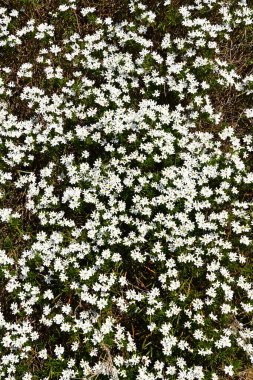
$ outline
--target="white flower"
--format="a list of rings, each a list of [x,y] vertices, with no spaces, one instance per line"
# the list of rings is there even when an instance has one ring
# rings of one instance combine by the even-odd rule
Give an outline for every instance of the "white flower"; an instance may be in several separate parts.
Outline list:
[[[149,331],[153,332],[152,331],[156,328],[156,323],[152,322],[151,324],[146,327],[150,330]]]
[[[233,366],[231,365],[227,366],[225,366],[224,369],[225,374],[228,374],[229,376],[233,376],[234,374]]]
[[[75,352],[76,351],[78,350],[79,344],[78,342],[73,342],[71,346],[71,350]]]
[[[61,359],[64,352],[64,347],[61,345],[56,345],[54,350],[55,354],[58,359]]]
[[[32,380],[32,375],[30,373],[26,372],[23,377],[24,380]]]
[[[172,350],[175,345],[176,347],[177,342],[177,338],[176,337],[172,335],[169,335],[165,337],[161,340],[162,347],[163,346],[162,350],[164,355],[169,356],[172,354]]]
[[[240,239],[240,243],[241,243],[248,246],[251,242],[251,240],[246,236],[242,236]]]
[[[54,298],[54,297],[53,293],[51,289],[49,289],[45,291],[43,296],[46,300],[46,298],[50,300]]]
[[[253,118],[253,108],[249,109],[246,109],[245,113],[247,118]]]
[[[64,318],[62,314],[56,314],[53,319],[56,324],[61,324],[63,322]]]
[[[39,352],[38,356],[43,359],[46,360],[48,356],[47,351],[48,350],[44,349],[40,351]]]

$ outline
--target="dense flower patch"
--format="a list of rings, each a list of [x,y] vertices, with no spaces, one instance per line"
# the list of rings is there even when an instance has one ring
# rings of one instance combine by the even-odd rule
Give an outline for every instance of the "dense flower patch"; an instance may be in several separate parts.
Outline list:
[[[201,0],[131,1],[89,3],[79,0],[52,1],[12,0],[0,2],[0,299],[0,378],[6,380],[134,379],[139,380],[249,379],[253,371],[253,284],[252,280],[253,172],[252,98],[253,80],[252,67],[253,11],[249,1]]]

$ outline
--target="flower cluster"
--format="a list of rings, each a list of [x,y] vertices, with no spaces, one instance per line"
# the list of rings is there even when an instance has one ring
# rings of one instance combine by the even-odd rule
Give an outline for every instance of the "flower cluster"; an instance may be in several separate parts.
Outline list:
[[[114,18],[103,14],[99,7],[85,7],[77,0],[42,2],[41,9],[36,2],[22,0],[21,5],[0,7],[0,45],[4,55],[0,60],[0,253],[0,379],[11,380],[131,379],[142,380],[214,380],[234,378],[253,364],[253,328],[252,237],[253,215],[252,189],[253,177],[252,163],[253,137],[249,130],[253,110],[250,101],[253,79],[247,59],[243,63],[232,54],[233,42],[239,52],[242,48],[236,39],[245,38],[244,49],[253,33],[253,11],[246,1],[198,0],[183,3],[171,1],[155,2],[132,0],[126,3],[123,13]],[[237,108],[229,111],[233,100]]]

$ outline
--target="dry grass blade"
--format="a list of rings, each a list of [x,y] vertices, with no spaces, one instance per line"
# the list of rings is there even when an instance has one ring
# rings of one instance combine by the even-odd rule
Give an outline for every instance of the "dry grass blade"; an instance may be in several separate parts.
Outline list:
[[[243,371],[239,372],[238,376],[238,380],[253,380],[253,367],[251,367]]]

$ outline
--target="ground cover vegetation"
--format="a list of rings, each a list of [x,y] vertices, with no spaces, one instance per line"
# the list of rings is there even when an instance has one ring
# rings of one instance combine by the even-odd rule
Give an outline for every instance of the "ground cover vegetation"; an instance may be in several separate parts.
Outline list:
[[[0,0],[0,378],[6,380],[70,380],[74,379],[181,380],[253,379],[253,291],[252,254],[253,203],[252,199],[253,171],[252,97],[253,87],[253,3],[245,0],[97,0]]]

